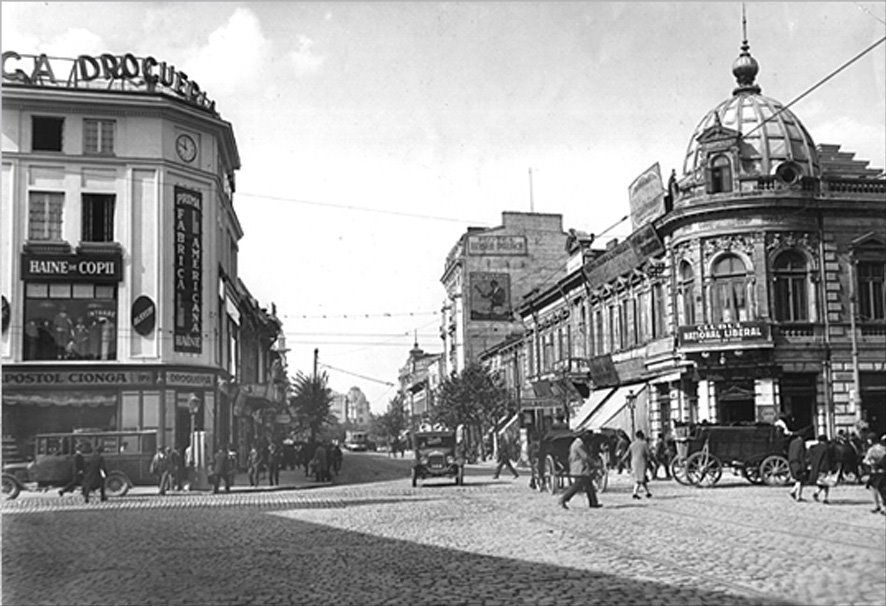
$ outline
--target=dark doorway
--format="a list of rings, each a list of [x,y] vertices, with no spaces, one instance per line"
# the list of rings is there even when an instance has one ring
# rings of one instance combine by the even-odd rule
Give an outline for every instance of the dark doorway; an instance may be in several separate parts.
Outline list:
[[[717,384],[717,397],[718,423],[727,424],[743,422],[752,422],[756,421],[754,398],[755,398],[753,381],[738,381],[731,383]]]
[[[814,373],[786,373],[779,379],[779,384],[781,400],[781,413],[788,417],[788,427],[792,432],[814,425],[816,416],[817,390],[816,386],[820,375]]]
[[[862,372],[860,376],[862,418],[868,423],[870,430],[878,436],[886,435],[886,374]]]

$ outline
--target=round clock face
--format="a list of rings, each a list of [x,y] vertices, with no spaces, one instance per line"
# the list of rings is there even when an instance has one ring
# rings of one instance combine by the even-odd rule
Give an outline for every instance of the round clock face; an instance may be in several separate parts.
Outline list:
[[[176,152],[181,159],[186,162],[191,162],[196,158],[197,152],[197,147],[196,143],[192,137],[182,133],[176,140]]]

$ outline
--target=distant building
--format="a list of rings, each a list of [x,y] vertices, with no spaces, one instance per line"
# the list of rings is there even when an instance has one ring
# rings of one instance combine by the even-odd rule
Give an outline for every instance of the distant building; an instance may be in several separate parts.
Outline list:
[[[436,391],[440,384],[441,375],[440,371],[443,355],[439,353],[425,353],[416,342],[406,362],[399,372],[399,389],[403,399],[405,411],[410,420],[417,424],[421,422],[433,407]]]
[[[522,299],[534,288],[554,282],[565,274],[567,257],[563,250],[569,235],[563,231],[561,214],[503,212],[501,225],[493,228],[470,228],[460,238],[448,255],[441,281],[447,293],[442,312],[441,337],[443,341],[443,372],[445,376],[460,372],[471,362],[477,362],[481,352],[514,332],[522,332],[522,324],[515,312]]]

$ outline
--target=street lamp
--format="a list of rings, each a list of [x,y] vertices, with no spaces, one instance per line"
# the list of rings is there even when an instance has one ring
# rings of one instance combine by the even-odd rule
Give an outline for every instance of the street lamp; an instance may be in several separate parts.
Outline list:
[[[191,394],[188,400],[188,407],[190,414],[190,430],[192,443],[193,445],[193,436],[195,429],[195,423],[196,415],[199,410],[200,406],[200,401],[196,394]]]
[[[637,396],[630,389],[626,397],[626,404],[630,410],[631,420],[631,438],[633,439],[636,434],[635,417],[636,400]]]

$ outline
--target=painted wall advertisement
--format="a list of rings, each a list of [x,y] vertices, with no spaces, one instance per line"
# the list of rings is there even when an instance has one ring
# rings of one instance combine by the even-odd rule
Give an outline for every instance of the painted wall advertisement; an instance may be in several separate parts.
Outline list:
[[[490,255],[527,255],[527,244],[525,236],[511,235],[483,235],[481,236],[469,236],[467,240],[467,250],[468,254],[477,256]]]
[[[174,329],[174,350],[178,352],[195,353],[202,353],[202,193],[177,186],[174,189],[174,308],[175,312]]]
[[[470,275],[470,318],[474,321],[510,321],[512,317],[509,275],[505,273],[473,272]]]

